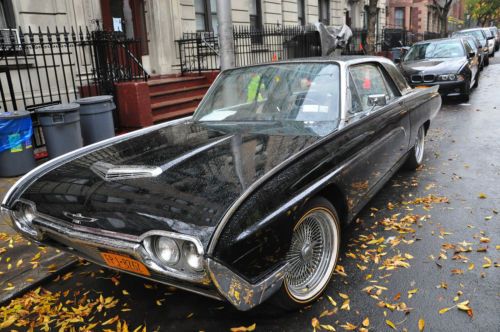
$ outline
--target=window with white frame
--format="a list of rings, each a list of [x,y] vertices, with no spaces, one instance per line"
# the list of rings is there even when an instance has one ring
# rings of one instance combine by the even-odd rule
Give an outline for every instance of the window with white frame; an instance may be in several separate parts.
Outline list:
[[[396,9],[395,7],[394,22],[396,28],[404,28],[405,18],[405,8],[403,7],[397,7]]]
[[[305,0],[297,0],[297,4],[298,8],[297,7],[298,18],[298,22],[300,25],[304,25],[306,24],[305,9]]]
[[[198,31],[209,31],[218,32],[218,24],[216,8],[216,0],[194,0],[195,7],[196,29]]]
[[[14,13],[13,9],[12,2],[11,0],[0,0],[0,29],[12,29],[16,28]]]

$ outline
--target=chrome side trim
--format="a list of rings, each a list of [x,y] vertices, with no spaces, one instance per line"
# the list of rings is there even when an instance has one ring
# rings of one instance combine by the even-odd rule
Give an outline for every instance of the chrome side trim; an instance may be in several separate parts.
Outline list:
[[[113,137],[84,147],[73,151],[48,161],[26,174],[11,187],[3,199],[2,204],[4,207],[8,207],[8,203],[14,203],[15,199],[23,193],[26,188],[39,178],[62,164],[87,154],[99,148],[106,147],[113,144],[122,142],[157,130],[169,126],[188,121],[192,117],[189,116],[141,129],[122,135]],[[13,197],[17,194],[17,197]]]
[[[232,271],[224,265],[210,258],[207,261],[208,270],[212,281],[222,296],[225,298],[239,310],[244,311],[249,310],[265,301],[281,287],[288,265],[287,263],[273,272],[261,281],[255,284],[250,283]]]

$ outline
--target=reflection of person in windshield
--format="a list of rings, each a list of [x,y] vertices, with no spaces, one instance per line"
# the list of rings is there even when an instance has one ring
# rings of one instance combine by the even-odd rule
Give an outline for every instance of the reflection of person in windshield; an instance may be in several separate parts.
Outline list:
[[[251,78],[247,86],[247,101],[248,103],[258,101],[263,101],[264,99],[263,95],[262,94],[265,90],[265,85],[262,81],[262,76],[256,73],[253,73]]]

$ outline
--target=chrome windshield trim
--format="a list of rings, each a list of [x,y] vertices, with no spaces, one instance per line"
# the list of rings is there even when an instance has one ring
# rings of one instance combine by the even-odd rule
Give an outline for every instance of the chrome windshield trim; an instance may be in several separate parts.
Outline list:
[[[288,262],[271,273],[262,280],[254,284],[249,282],[232,271],[224,265],[211,258],[207,259],[208,271],[213,283],[216,287],[220,294],[239,310],[243,311],[247,311],[260,304],[266,300],[280,288],[282,284],[288,267]]]
[[[141,129],[125,134],[117,136],[89,145],[50,160],[32,170],[19,179],[7,192],[1,204],[3,206],[7,208],[9,207],[9,203],[13,204],[15,200],[20,197],[26,188],[39,178],[64,163],[85,155],[94,151],[97,149],[109,146],[113,144],[122,142],[157,130],[166,127],[187,121],[193,117],[189,116]]]

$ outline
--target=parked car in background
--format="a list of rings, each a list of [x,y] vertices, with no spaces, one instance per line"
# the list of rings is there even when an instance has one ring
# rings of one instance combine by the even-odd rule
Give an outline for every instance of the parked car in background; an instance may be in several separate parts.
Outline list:
[[[446,96],[459,96],[464,100],[468,100],[472,89],[478,85],[479,77],[479,57],[467,42],[461,38],[445,38],[418,42],[413,45],[403,58],[399,65],[407,80],[412,87],[419,88],[438,85],[441,95]]]
[[[500,32],[497,27],[494,26],[489,28],[492,32],[494,37],[495,37],[495,51],[498,51],[500,47]]]
[[[206,94],[192,117],[150,127],[91,145],[47,162],[20,179],[8,192],[1,206],[15,229],[37,243],[61,248],[101,265],[214,298],[228,301],[241,310],[248,310],[271,297],[276,305],[290,310],[309,305],[321,295],[329,282],[339,257],[341,229],[351,222],[362,208],[402,165],[415,170],[423,161],[425,136],[442,103],[437,87],[412,90],[392,61],[381,57],[341,57],[300,59],[226,70],[221,73]]]
[[[486,35],[489,54],[490,57],[494,57],[495,53],[495,50],[496,36],[494,36],[493,32],[488,28],[482,28]]]
[[[469,35],[463,35],[461,38],[465,40],[473,50],[475,50],[479,57],[479,69],[482,71],[485,65],[485,62],[488,57],[489,56],[487,52],[485,52],[479,41],[475,36]]]
[[[451,37],[457,37],[466,35],[470,35],[476,37],[479,41],[483,49],[483,54],[487,55],[483,60],[484,67],[489,65],[489,55],[488,40],[485,31],[481,28],[473,28],[471,29],[467,29],[458,31],[453,33]]]

